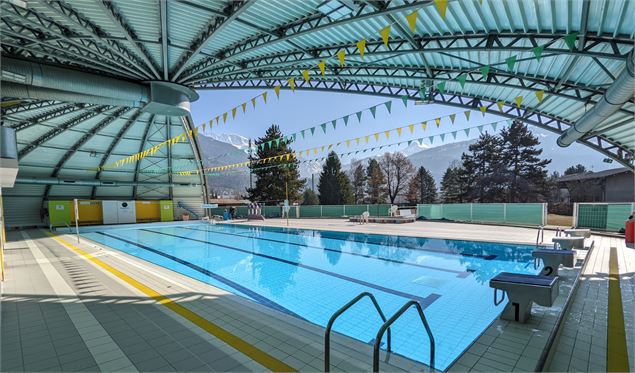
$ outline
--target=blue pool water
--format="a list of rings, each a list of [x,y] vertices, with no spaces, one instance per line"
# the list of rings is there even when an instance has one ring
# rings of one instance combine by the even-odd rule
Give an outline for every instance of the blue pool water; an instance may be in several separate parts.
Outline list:
[[[85,237],[215,286],[288,314],[324,326],[335,311],[360,293],[366,291],[374,294],[388,318],[410,298],[421,302],[436,341],[436,368],[444,370],[472,343],[501,312],[503,305],[493,306],[493,290],[487,285],[490,278],[503,271],[535,274],[531,253],[533,246],[394,236],[311,230],[227,225],[189,224],[184,225],[107,228],[98,231],[82,233]],[[392,326],[392,351],[429,364],[429,342],[416,312],[413,308]],[[369,300],[363,300],[340,317],[333,330],[369,343],[373,342],[381,321]]]

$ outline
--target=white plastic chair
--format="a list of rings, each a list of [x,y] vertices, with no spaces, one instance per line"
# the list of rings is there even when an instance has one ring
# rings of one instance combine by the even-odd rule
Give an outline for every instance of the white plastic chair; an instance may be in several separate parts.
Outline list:
[[[396,214],[398,210],[398,206],[394,205],[393,205],[388,209],[389,216],[394,217]]]

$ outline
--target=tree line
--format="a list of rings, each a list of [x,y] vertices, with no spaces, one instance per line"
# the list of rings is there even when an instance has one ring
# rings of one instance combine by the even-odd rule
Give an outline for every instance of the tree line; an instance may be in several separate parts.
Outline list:
[[[543,201],[549,196],[550,188],[546,167],[551,161],[539,158],[543,150],[538,148],[539,140],[521,123],[516,122],[501,131],[499,135],[484,133],[469,148],[468,152],[461,155],[461,160],[448,167],[441,179],[440,192],[431,173],[423,167],[416,168],[402,152],[387,153],[367,160],[353,161],[349,170],[345,171],[336,152],[329,153],[320,172],[317,193],[305,187],[306,181],[300,178],[298,159],[271,161],[264,165],[251,162],[251,172],[256,178],[255,185],[247,190],[249,200],[263,202],[278,202],[288,198],[291,203],[334,205],[338,204],[419,203],[504,202],[524,202]],[[253,161],[293,152],[290,139],[276,147],[258,148],[249,158]],[[283,137],[278,126],[272,125],[256,143],[260,144]]]

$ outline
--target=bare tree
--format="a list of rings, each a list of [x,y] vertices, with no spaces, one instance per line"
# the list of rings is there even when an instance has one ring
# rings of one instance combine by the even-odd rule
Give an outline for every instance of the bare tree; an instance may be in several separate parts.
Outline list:
[[[411,162],[403,153],[397,152],[393,153],[385,153],[380,160],[380,166],[386,176],[387,191],[392,205],[399,194],[406,188],[410,179],[415,171],[415,168]]]

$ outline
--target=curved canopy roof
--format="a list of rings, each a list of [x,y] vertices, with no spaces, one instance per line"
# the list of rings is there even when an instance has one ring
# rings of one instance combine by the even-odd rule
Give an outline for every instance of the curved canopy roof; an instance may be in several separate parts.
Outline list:
[[[492,113],[522,120],[556,132],[563,132],[598,102],[625,67],[626,56],[634,49],[635,21],[635,2],[627,0],[475,0],[449,1],[444,19],[435,1],[271,0],[232,1],[208,0],[99,0],[85,1],[14,0],[2,2],[1,46],[3,55],[105,75],[130,82],[170,81],[198,89],[219,89],[288,86],[288,78],[297,77],[296,89],[340,91],[419,98],[422,87],[431,101],[466,107],[485,107]],[[149,175],[142,172],[154,163],[167,167],[179,163],[197,163],[197,148],[186,143],[116,170],[87,173],[86,169],[114,161],[181,132],[190,119],[149,114],[138,107],[88,104],[75,100],[26,100],[22,97],[2,97],[3,125],[17,128],[21,160],[21,176],[84,178],[112,180],[201,183],[197,176]],[[633,98],[579,141],[631,167],[635,147],[634,102]],[[168,195],[166,186],[142,186],[149,195]],[[416,30],[412,33],[408,17],[417,11]],[[384,41],[379,31],[390,24],[389,39]],[[366,44],[363,58],[357,43],[365,38]],[[343,50],[346,62],[341,66],[336,54]],[[326,65],[322,75],[317,64],[324,59]],[[310,81],[303,81],[303,70],[309,70]],[[544,46],[538,60],[534,48]],[[487,75],[481,72],[483,66],[491,66]],[[536,92],[544,92],[544,100],[539,101]],[[136,189],[127,191],[136,197],[140,192]],[[524,96],[519,107],[516,102],[517,96]],[[517,56],[513,64],[507,62],[511,56]]]

